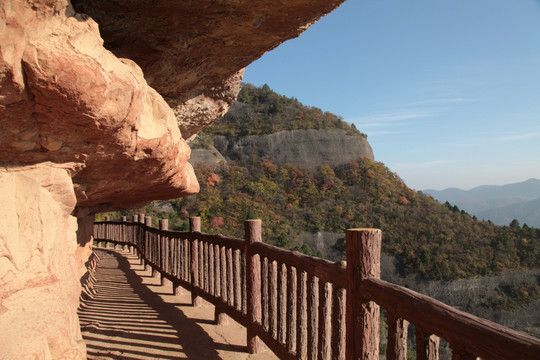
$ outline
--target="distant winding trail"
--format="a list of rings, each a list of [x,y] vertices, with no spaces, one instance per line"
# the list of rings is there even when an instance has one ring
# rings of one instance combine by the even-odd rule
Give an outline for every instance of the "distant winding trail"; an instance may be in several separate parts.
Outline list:
[[[186,290],[175,296],[170,285],[159,286],[159,279],[152,278],[150,270],[145,272],[135,256],[123,251],[108,249],[95,249],[100,260],[96,275],[95,294],[92,298],[82,301],[79,312],[82,334],[87,346],[88,359],[194,359],[210,360],[219,359],[278,359],[269,351],[255,355],[250,355],[245,352],[246,348],[245,328],[231,320],[225,325],[213,325],[214,307],[207,303],[195,308],[190,305],[190,295]]]

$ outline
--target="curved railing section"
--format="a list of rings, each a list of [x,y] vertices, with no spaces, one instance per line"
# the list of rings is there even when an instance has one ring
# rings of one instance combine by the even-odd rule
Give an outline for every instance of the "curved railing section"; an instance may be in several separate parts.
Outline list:
[[[190,291],[193,305],[199,305],[201,297],[215,305],[215,322],[220,323],[226,314],[247,328],[247,345],[249,353],[258,353],[264,343],[281,359],[315,359],[326,360],[379,359],[381,306],[386,312],[387,329],[386,348],[386,359],[407,359],[408,324],[415,324],[416,359],[439,359],[439,337],[445,339],[452,349],[452,359],[540,359],[540,340],[450,307],[436,300],[399,286],[380,280],[381,231],[376,229],[350,229],[346,233],[347,262],[333,262],[282,249],[262,242],[260,220],[249,220],[244,223],[245,239],[200,233],[200,218],[190,218],[190,232],[168,231],[166,220],[160,220],[160,229],[151,227],[151,218],[138,214],[132,222],[96,222],[94,226],[94,238],[97,243],[109,243],[126,246],[164,279],[170,280],[175,290],[180,286]]]

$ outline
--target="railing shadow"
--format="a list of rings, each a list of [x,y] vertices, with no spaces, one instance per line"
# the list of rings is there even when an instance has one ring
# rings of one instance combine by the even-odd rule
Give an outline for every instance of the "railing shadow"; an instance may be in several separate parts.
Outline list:
[[[216,343],[199,324],[200,319],[192,319],[188,317],[172,303],[166,302],[144,284],[140,276],[134,271],[130,262],[122,255],[110,250],[101,250],[106,252],[118,261],[118,269],[125,275],[125,279],[112,274],[114,269],[101,269],[102,273],[110,272],[113,277],[100,284],[100,291],[92,298],[83,301],[79,314],[83,328],[83,336],[87,343],[89,358],[98,357],[106,353],[108,357],[121,359],[134,358],[148,358],[165,357],[171,359],[221,359],[216,349],[232,351],[246,350],[240,346]],[[126,279],[131,291],[126,293]]]

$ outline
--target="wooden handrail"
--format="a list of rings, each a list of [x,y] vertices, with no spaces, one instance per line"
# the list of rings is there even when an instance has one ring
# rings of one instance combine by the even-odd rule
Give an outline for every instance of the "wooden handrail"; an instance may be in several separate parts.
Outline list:
[[[540,352],[540,339],[513,330],[487,320],[456,309],[437,300],[409,289],[374,278],[369,278],[362,281],[360,288],[362,292],[369,294],[370,298],[390,313],[400,318],[405,319],[427,331],[447,340],[451,345],[464,349],[473,354],[486,359],[532,359],[539,358]]]
[[[380,261],[381,231],[376,229],[354,229],[347,231],[347,262],[332,262],[266,244],[261,241],[260,221],[248,221],[245,225],[245,239],[200,233],[200,218],[190,218],[191,232],[180,232],[167,230],[166,222],[160,222],[162,229],[151,228],[151,218],[139,213],[135,222],[120,222],[108,221],[95,223],[96,241],[127,245],[139,253],[142,262],[172,282],[174,287],[182,286],[191,292],[194,306],[203,298],[216,306],[216,323],[225,313],[247,328],[248,352],[255,353],[261,350],[261,340],[282,359],[377,359],[379,352],[379,306],[387,311],[388,333],[387,359],[405,359],[408,323],[415,325],[417,359],[438,359],[439,336],[449,342],[455,359],[540,359],[540,340],[448,306],[434,299],[380,279]]]
[[[271,245],[260,242],[252,245],[251,250],[254,253],[270,258],[270,259],[282,262],[294,267],[298,270],[309,272],[323,281],[332,283],[340,287],[346,287],[346,268],[343,262],[338,262],[335,263],[327,260],[306,255],[296,251],[291,251]]]

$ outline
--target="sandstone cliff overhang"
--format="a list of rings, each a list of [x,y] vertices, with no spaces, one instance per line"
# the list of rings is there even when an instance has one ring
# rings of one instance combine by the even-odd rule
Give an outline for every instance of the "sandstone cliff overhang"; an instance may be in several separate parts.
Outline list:
[[[188,161],[190,151],[186,141],[221,117],[235,99],[240,87],[243,68],[266,52],[286,40],[297,36],[316,20],[338,6],[343,1],[309,0],[273,1],[193,1],[77,0],[71,5],[68,0],[42,0],[28,1],[8,0],[0,3],[0,161],[6,167],[47,162],[58,164],[69,170],[73,178],[78,208],[87,213],[139,206],[152,200],[181,197],[198,191],[198,185]]]
[[[119,57],[129,58],[140,66],[149,85],[158,91],[174,109],[183,137],[188,140],[201,129],[207,127],[222,116],[234,101],[239,91],[243,68],[284,41],[298,36],[314,22],[340,5],[344,0],[290,0],[284,1],[254,0],[157,0],[151,1],[129,0],[73,0],[75,10],[88,14],[99,24],[105,47]]]

